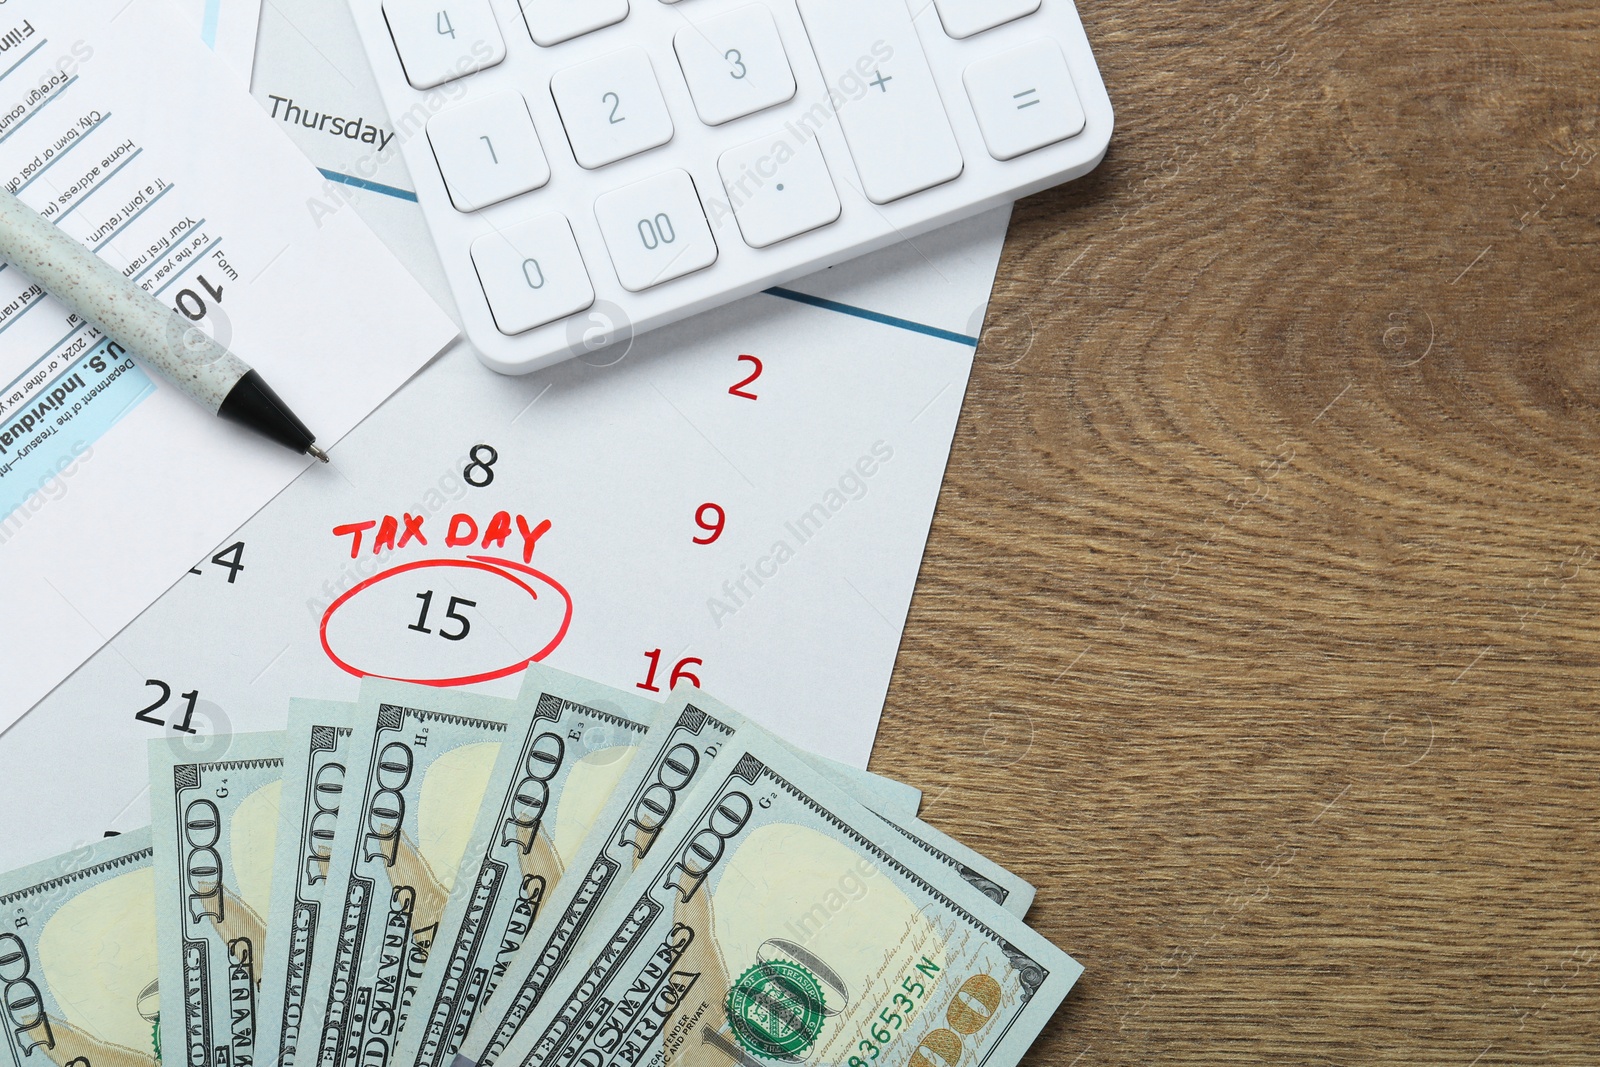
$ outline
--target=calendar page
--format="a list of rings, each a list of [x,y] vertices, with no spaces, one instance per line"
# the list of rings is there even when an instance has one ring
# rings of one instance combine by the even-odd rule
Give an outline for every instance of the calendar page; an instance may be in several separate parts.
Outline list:
[[[352,700],[366,674],[514,695],[525,665],[539,661],[659,700],[679,681],[699,685],[805,748],[864,767],[874,739],[1009,218],[1003,210],[545,371],[516,380],[492,374],[461,344],[428,368],[334,450],[332,467],[312,470],[235,534],[204,555],[180,583],[0,739],[0,808],[35,831],[0,841],[0,867],[16,866],[149,819],[144,744],[154,737],[202,754],[217,733],[281,729],[291,696]],[[387,159],[380,190],[329,179],[336,210],[357,210],[427,284],[441,281],[401,171]],[[269,6],[255,93],[317,107],[321,90],[359,109],[346,78],[317,78],[295,63],[273,82],[274,30],[294,4]],[[324,172],[343,176],[361,150],[327,140],[335,150],[312,155]],[[324,27],[311,42],[334,58],[341,48]],[[72,774],[51,760],[72,737]]]

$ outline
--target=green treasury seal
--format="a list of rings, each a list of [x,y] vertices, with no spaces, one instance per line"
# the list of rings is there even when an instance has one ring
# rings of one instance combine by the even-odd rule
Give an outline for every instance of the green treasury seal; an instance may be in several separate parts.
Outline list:
[[[789,961],[775,960],[758,964],[746,970],[728,993],[727,1016],[735,1037],[746,1050],[766,1058],[789,1059],[803,1055],[818,1038],[824,1023],[825,998],[820,982],[805,968]]]

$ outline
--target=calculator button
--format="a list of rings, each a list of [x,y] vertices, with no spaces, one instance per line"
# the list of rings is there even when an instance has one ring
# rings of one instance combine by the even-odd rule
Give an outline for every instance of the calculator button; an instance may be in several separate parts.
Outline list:
[[[624,20],[629,15],[629,0],[522,0],[522,9],[530,35],[538,45],[550,47]]]
[[[552,80],[552,90],[576,159],[585,169],[596,169],[670,142],[675,130],[647,53],[641,47],[631,46],[557,73]]]
[[[497,65],[506,58],[506,46],[487,0],[385,0],[382,8],[409,84],[417,90],[426,90]]]
[[[539,188],[550,182],[551,172],[524,98],[518,91],[503,91],[444,111],[430,119],[427,126],[428,139],[456,210],[469,213]]]
[[[707,125],[716,126],[789,101],[796,93],[796,83],[777,25],[767,7],[752,4],[680,29],[675,38],[675,48],[700,119]]]
[[[1062,50],[1055,40],[1043,38],[968,66],[964,81],[988,149],[995,159],[1005,161],[1075,136],[1085,128],[1085,115]]]
[[[874,203],[886,204],[959,177],[965,165],[904,0],[800,0],[800,11],[827,84],[833,89],[834,108],[857,168],[865,195]]]
[[[550,214],[482,236],[472,244],[471,255],[498,330],[507,335],[519,334],[590,308],[596,296],[567,218],[559,214]]]
[[[753,248],[764,248],[837,221],[841,214],[841,204],[818,142],[812,138],[796,148],[787,137],[776,135],[724,152],[719,161],[719,171],[728,196],[727,207],[714,200],[710,208],[713,216],[731,207],[745,242]]]
[[[954,38],[963,39],[1037,12],[1041,5],[1041,0],[934,0],[947,35]]]
[[[672,170],[599,197],[595,206],[596,217],[622,286],[630,292],[640,292],[713,265],[719,253],[690,174],[681,170]]]

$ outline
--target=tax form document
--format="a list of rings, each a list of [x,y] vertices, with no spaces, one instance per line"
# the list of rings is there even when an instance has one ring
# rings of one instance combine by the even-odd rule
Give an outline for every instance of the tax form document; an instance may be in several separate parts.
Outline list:
[[[8,0],[0,6],[0,180],[20,198],[259,368],[328,444],[338,440],[454,337],[455,327],[352,210],[313,216],[306,203],[321,195],[322,179],[238,85],[234,75],[173,17],[166,0]],[[187,572],[194,562],[292,481],[308,462],[223,422],[142,368],[10,267],[0,267],[0,591],[8,618],[0,655],[0,728],[7,727]]]

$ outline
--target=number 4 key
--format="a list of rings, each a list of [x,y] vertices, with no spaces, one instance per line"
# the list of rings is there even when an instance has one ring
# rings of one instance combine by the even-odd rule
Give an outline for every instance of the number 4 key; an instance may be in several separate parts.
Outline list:
[[[384,0],[383,11],[408,82],[417,90],[427,90],[498,64],[506,57],[506,47],[488,0]]]

